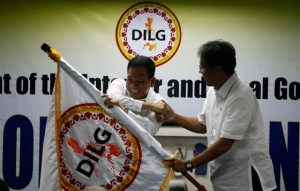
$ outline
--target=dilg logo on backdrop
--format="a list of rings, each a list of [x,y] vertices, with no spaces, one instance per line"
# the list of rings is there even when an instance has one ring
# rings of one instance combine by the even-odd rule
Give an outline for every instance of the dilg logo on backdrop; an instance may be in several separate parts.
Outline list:
[[[118,22],[116,29],[116,38],[117,44],[122,54],[129,60],[138,55],[142,55],[150,57],[154,60],[156,66],[160,66],[170,60],[176,53],[180,45],[181,39],[181,29],[179,21],[173,12],[164,5],[154,2],[144,2],[133,5],[123,13]]]

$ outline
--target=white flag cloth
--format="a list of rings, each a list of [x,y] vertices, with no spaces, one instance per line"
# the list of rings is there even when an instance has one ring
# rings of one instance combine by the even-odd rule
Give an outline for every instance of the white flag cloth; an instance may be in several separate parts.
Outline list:
[[[95,186],[104,187],[108,190],[113,190],[117,191],[124,190],[163,190],[168,188],[168,181],[172,176],[173,172],[164,165],[163,160],[168,160],[174,157],[162,148],[159,142],[134,121],[118,107],[107,109],[103,102],[100,91],[77,71],[73,68],[61,57],[57,62],[59,67],[56,78],[56,83],[47,124],[44,142],[42,165],[40,184],[40,191],[53,191],[62,190],[73,191],[82,190],[89,186]]]

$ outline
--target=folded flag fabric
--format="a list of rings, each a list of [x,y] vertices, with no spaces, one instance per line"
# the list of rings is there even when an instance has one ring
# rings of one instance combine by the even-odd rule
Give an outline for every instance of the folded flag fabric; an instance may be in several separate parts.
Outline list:
[[[118,107],[109,109],[105,106],[99,90],[64,60],[60,54],[46,44],[42,44],[42,49],[48,52],[49,57],[58,64],[54,91],[47,123],[43,149],[42,165],[40,183],[40,191],[78,191],[90,186],[97,186],[116,191],[129,190],[168,190],[168,181],[173,178],[174,172],[167,167],[163,161],[172,159],[173,155],[163,149],[159,142],[147,132]]]

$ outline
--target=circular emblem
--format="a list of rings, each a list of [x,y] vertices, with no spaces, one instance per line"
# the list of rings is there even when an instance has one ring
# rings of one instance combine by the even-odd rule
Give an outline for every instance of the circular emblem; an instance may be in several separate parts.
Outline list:
[[[142,155],[139,142],[126,128],[118,123],[106,113],[106,111],[97,104],[85,104],[75,106],[65,112],[61,118],[61,125],[59,135],[59,162],[62,186],[66,190],[81,190],[85,188],[87,182],[91,185],[98,185],[114,191],[124,190],[129,187],[136,177],[140,168]]]
[[[138,55],[143,55],[152,58],[156,65],[159,66],[170,60],[176,53],[180,45],[181,39],[181,28],[178,19],[172,11],[163,5],[155,2],[143,2],[134,5],[129,8],[123,13],[118,22],[116,29],[116,39],[118,47],[125,58],[129,60]]]

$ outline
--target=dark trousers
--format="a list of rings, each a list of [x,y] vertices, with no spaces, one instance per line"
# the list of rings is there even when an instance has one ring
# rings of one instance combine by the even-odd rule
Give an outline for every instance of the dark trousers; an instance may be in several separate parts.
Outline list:
[[[260,181],[259,177],[257,173],[253,167],[251,167],[252,180],[253,190],[254,191],[263,191]]]

